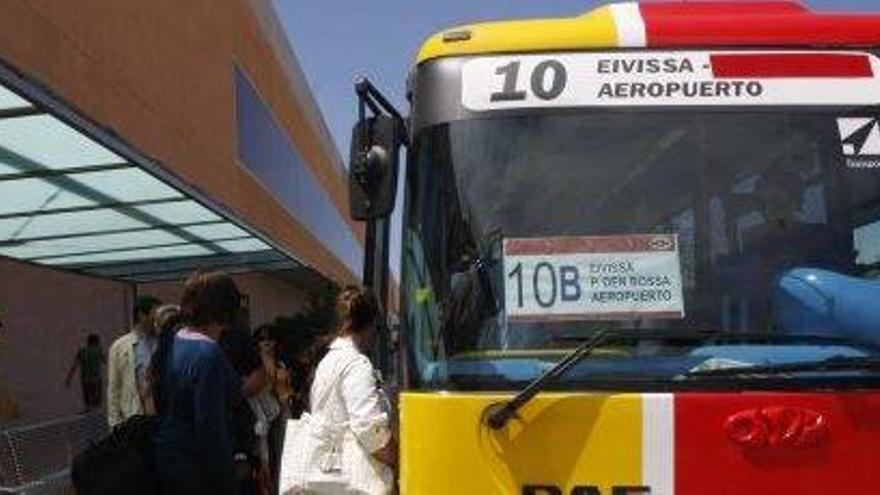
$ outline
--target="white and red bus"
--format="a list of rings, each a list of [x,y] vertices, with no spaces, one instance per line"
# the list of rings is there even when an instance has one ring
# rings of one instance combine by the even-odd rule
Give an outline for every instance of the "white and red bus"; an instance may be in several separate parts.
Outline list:
[[[507,21],[456,27],[432,36],[423,46],[411,76],[400,306],[405,390],[401,395],[401,492],[409,494],[838,494],[880,494],[880,77],[880,16],[820,14],[793,2],[615,3],[574,18]],[[360,207],[380,209],[390,195],[366,191],[376,201]]]

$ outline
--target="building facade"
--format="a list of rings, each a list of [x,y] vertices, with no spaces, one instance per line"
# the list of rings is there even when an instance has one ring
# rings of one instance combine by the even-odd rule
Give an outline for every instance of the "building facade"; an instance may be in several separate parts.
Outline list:
[[[159,0],[144,2],[22,0],[0,4],[0,320],[0,378],[22,411],[22,421],[75,413],[80,406],[77,390],[63,388],[64,375],[86,334],[99,333],[105,347],[130,326],[130,306],[137,294],[150,293],[175,303],[185,276],[198,268],[219,268],[233,273],[248,297],[252,327],[304,309],[316,284],[355,282],[361,266],[363,231],[347,217],[346,172],[294,54],[268,0]]]

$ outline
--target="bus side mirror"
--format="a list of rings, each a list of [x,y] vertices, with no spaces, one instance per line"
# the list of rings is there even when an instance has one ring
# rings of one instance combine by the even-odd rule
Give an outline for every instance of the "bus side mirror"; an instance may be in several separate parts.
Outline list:
[[[364,221],[387,218],[394,209],[398,179],[399,153],[403,140],[403,130],[399,124],[399,120],[387,115],[380,115],[363,119],[353,127],[349,173],[349,202],[351,218],[358,221]]]

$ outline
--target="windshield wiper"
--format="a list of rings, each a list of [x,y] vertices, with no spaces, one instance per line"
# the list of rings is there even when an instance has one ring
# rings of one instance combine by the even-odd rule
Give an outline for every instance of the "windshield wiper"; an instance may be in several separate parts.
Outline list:
[[[541,391],[547,384],[561,376],[578,363],[592,354],[597,348],[615,339],[692,339],[702,342],[723,342],[728,339],[750,341],[777,340],[791,340],[768,334],[729,335],[718,331],[690,331],[646,330],[638,329],[628,330],[602,329],[597,331],[555,365],[530,383],[511,400],[502,404],[487,416],[487,424],[494,429],[502,429],[518,411]],[[683,380],[710,377],[741,377],[745,375],[784,375],[788,373],[809,372],[857,371],[859,370],[880,372],[880,357],[834,357],[827,360],[799,362],[784,364],[745,366],[685,372],[678,378]],[[797,339],[813,339],[809,335]]]
[[[512,399],[504,404],[488,416],[487,422],[490,427],[497,430],[503,428],[511,418],[515,416],[517,411],[542,390],[546,384],[560,376],[573,366],[588,356],[598,347],[607,341],[609,337],[618,335],[615,331],[608,329],[602,329],[595,332],[591,337],[536,379],[529,384]]]
[[[562,375],[572,367],[592,354],[597,348],[613,339],[643,339],[660,338],[664,339],[681,338],[695,339],[703,342],[714,339],[721,334],[717,331],[694,331],[678,332],[658,329],[654,330],[634,329],[621,330],[611,329],[599,329],[578,347],[551,368],[529,384],[512,399],[499,407],[488,415],[487,420],[488,425],[494,429],[502,429],[511,418],[515,416],[517,411],[527,403],[536,395],[550,382]]]
[[[825,372],[852,371],[861,371],[880,372],[880,357],[842,357],[838,356],[823,360],[786,363],[765,365],[735,366],[736,367],[689,371],[680,376],[684,379],[710,377],[740,377],[746,375],[782,375],[798,373]]]

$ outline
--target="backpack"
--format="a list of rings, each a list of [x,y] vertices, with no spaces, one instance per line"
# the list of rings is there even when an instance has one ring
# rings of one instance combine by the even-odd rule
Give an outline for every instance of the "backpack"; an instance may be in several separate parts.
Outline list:
[[[77,495],[116,495],[124,493],[130,495],[155,495],[159,494],[157,478],[151,462],[151,438],[158,422],[158,417],[138,415],[130,418],[116,427],[110,434],[89,447],[74,458],[71,469],[71,477]]]

